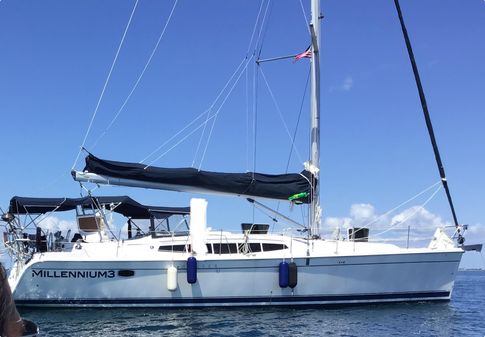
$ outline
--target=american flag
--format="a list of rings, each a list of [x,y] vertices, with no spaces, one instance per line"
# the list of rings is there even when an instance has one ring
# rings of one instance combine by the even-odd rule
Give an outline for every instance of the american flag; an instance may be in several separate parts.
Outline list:
[[[303,58],[312,58],[312,53],[311,46],[309,46],[305,51],[296,55],[295,54],[294,61],[295,62]]]

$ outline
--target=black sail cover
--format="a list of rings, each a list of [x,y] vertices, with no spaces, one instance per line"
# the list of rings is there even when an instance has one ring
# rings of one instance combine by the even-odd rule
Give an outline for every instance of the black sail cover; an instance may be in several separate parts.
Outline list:
[[[241,173],[224,173],[204,171],[191,168],[165,168],[148,166],[138,163],[130,163],[99,159],[90,153],[86,158],[86,164],[84,171],[108,177],[133,180],[142,182],[155,183],[167,186],[167,190],[211,192],[285,200],[290,200],[294,199],[302,203],[311,203],[311,173],[304,171],[300,173],[283,174]]]

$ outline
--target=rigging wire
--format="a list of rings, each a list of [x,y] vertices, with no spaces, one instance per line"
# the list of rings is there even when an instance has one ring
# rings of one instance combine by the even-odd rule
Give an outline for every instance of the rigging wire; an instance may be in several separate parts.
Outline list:
[[[296,138],[297,133],[301,117],[306,96],[310,77],[311,72],[311,68],[309,68],[309,69],[302,99],[297,120],[292,139],[292,143],[290,147],[290,151],[287,162],[285,170],[285,173],[289,172],[288,171],[289,166],[294,146],[294,142]]]
[[[143,163],[159,151],[172,140],[182,133],[192,125],[198,120],[204,116],[207,112],[207,110],[200,114],[184,127],[167,140],[159,146],[153,151],[139,162],[139,163]],[[197,129],[201,127],[204,124],[200,124],[198,128]]]
[[[292,155],[294,144],[299,126],[300,121],[307,92],[309,82],[311,73],[311,68],[309,68],[309,69],[302,98],[298,115],[297,120],[293,134],[293,139],[290,148],[285,170],[285,173],[288,173],[288,171]],[[277,208],[278,211],[279,209],[281,203],[282,202],[278,201]]]
[[[258,85],[259,71],[258,73],[259,64],[256,62],[253,66],[253,79],[252,84],[253,88],[253,118],[252,122],[253,142],[253,162],[252,177],[254,180],[254,175],[256,171],[257,144],[257,125],[258,109],[257,111],[258,103]],[[259,28],[258,36],[256,40],[253,52],[253,55],[257,55],[255,54],[258,53],[258,60],[261,53],[262,47],[261,35],[266,21],[270,4],[270,0],[266,4],[265,10],[261,24]],[[253,206],[253,213],[254,211],[254,204]],[[257,51],[259,47],[259,52]]]
[[[221,89],[209,108],[203,112],[178,132],[169,139],[160,145],[147,156],[140,161],[141,164],[153,156],[174,139],[190,127],[198,120],[204,116],[207,116],[205,122],[196,127],[197,128],[188,134],[191,135],[203,126],[204,128],[198,143],[192,164],[192,168],[194,166],[200,150],[204,136],[207,124],[216,114],[211,115],[211,113],[219,101],[221,97],[225,92],[241,68],[247,69],[247,64],[244,64],[250,62],[251,58],[247,58],[250,51],[261,15],[264,1],[263,1],[260,6],[254,28],[253,29],[249,45],[245,56],[236,69],[225,84],[223,88]],[[183,139],[169,149],[151,163],[155,162],[188,137],[186,134]],[[224,103],[221,103],[221,108],[222,106]]]
[[[123,34],[116,53],[112,63],[108,74],[104,84],[103,88],[99,97],[94,111],[91,118],[89,125],[87,129],[81,145],[78,152],[71,169],[72,170],[74,169],[78,161],[83,148],[84,148],[86,141],[92,127],[94,120],[96,116],[101,102],[104,96],[105,91],[109,82],[111,75],[118,58],[120,51],[122,47],[128,30],[130,26],[139,1],[140,0],[136,0]]]
[[[211,127],[203,153],[199,164],[198,170],[200,170],[207,151],[208,146],[210,142],[214,127],[215,127],[216,121],[219,114],[222,108],[232,92],[238,83],[242,75],[249,64],[249,63],[253,58],[252,56],[248,61],[244,67],[243,71],[241,72],[240,73],[236,80],[230,89],[230,90],[224,99],[221,103],[221,105],[216,112]]]
[[[226,83],[222,90],[221,90],[209,109],[208,109],[203,112],[175,134],[159,146],[148,155],[138,163],[143,163],[151,157],[160,150],[171,141],[186,130],[191,126],[198,120],[207,114],[209,114],[211,110],[216,104],[219,99],[224,92],[231,81],[237,73],[240,68],[246,60],[246,58],[244,58],[235,71],[231,77]],[[205,126],[208,121],[212,119],[216,115],[208,115],[206,121],[196,127],[197,128],[188,134],[191,135],[202,127]],[[175,147],[174,145],[171,148],[149,164],[147,167],[151,165],[151,163],[155,162]],[[176,146],[178,145],[189,136],[185,136],[181,141],[177,142]],[[246,66],[242,69],[246,69],[247,65]]]
[[[437,182],[430,186],[426,188],[414,196],[405,201],[388,211],[372,221],[368,223],[361,227],[368,227],[373,224],[378,222],[378,221],[392,213],[403,206],[414,200],[420,196],[427,192],[441,183],[441,181],[437,181]]]
[[[94,149],[100,140],[104,137],[115,122],[123,110],[138,86],[140,82],[151,62],[156,52],[165,33],[170,22],[178,2],[178,0],[175,0],[174,4],[162,30],[154,47],[144,67],[128,95],[119,109],[104,131],[101,134],[92,145],[91,149]]]
[[[61,173],[55,178],[51,180],[44,185],[35,189],[36,191],[41,192],[42,192],[53,189],[52,188],[52,187],[58,185],[62,178],[69,177],[71,176],[70,172],[63,171],[62,173]]]
[[[239,73],[237,77],[222,101],[219,106],[215,113],[208,118],[208,120],[199,125],[196,129],[191,132],[169,149],[157,157],[144,167],[145,169],[152,165],[152,164],[156,162],[174,148],[186,139],[192,134],[196,131],[202,127],[212,119],[216,119],[224,105],[238,83],[241,77],[248,65],[250,61],[254,58],[252,57],[248,59],[243,69]],[[200,170],[201,165],[206,153],[208,143],[206,145],[205,150],[204,150],[200,164],[198,169]],[[214,123],[209,134],[209,140],[212,133]]]
[[[207,117],[204,123],[203,122],[203,127],[202,132],[200,136],[199,141],[197,145],[193,160],[191,166],[192,167],[194,167],[196,161],[205,133],[212,109],[210,108],[208,109],[207,110]]]
[[[259,54],[261,53],[262,43],[263,42],[261,36],[263,36],[264,41],[264,36],[263,31],[265,31],[264,27],[268,17],[268,11],[270,7],[271,0],[269,0],[266,6],[263,17],[260,24],[258,35],[255,41],[255,48],[253,54],[246,64],[244,69],[247,69],[248,64],[252,59],[256,53],[258,49],[258,45],[260,45]],[[211,127],[199,165],[198,169],[200,170],[202,166],[213,132],[216,123],[220,108],[219,109],[212,123]],[[261,11],[264,1],[263,1],[259,11],[257,19],[254,26],[247,52],[248,53],[251,48],[252,42],[254,38],[254,34],[257,28]],[[222,104],[226,101],[229,96],[226,96],[224,101]],[[230,92],[234,89],[236,82]],[[241,73],[237,80],[237,82],[242,74]],[[246,59],[248,56],[246,54]]]
[[[250,143],[250,127],[249,129],[250,121],[250,105],[249,82],[249,71],[247,67],[245,71],[246,87],[245,85],[246,95],[246,170],[249,171],[249,165],[250,157],[249,153]],[[260,5],[257,17],[251,36],[246,53],[246,55],[249,55],[253,41],[258,25],[259,20],[261,15],[264,4],[264,0],[262,0]],[[252,53],[255,55],[255,52]]]
[[[278,224],[279,221],[278,220],[276,217],[274,217],[267,212],[260,208],[254,207],[253,210],[254,211],[255,209],[259,211],[264,215],[268,217],[274,224]],[[255,223],[254,214],[253,215],[253,224]]]
[[[310,26],[309,22],[307,18],[307,14],[306,13],[303,5],[302,0],[299,0],[303,15],[309,35],[311,36]]]
[[[146,169],[156,162],[176,147],[201,128],[206,125],[206,123],[210,120],[215,117],[215,115],[211,115],[209,119],[199,125],[193,130],[183,137],[167,150],[157,157],[152,161],[145,166],[144,169]],[[173,139],[174,137],[170,138]],[[167,142],[163,143],[166,144]]]
[[[150,166],[195,132],[202,127],[204,127],[193,161],[192,165],[193,167],[201,147],[201,141],[205,133],[206,125],[213,118],[212,124],[200,162],[199,169],[200,170],[208,148],[217,117],[226,101],[234,89],[240,78],[247,69],[249,62],[253,59],[254,55],[250,57],[246,55],[219,93],[209,108],[201,114],[194,120],[173,136],[167,141],[163,143],[142,160],[139,163],[143,163],[153,156],[158,152],[172,140],[178,136],[198,120],[205,115],[207,116],[205,122],[198,126],[187,135],[186,135],[168,150],[163,153],[150,162],[146,167]],[[267,3],[263,18],[260,21],[260,18],[264,2],[264,0],[258,12],[258,15],[248,48],[249,51],[253,42],[259,21],[263,25],[266,20],[269,6],[269,2]],[[211,113],[233,80],[235,76],[238,76],[220,104],[216,112],[211,115]],[[257,46],[262,34],[262,28],[260,27],[256,44]],[[242,65],[243,67],[241,72],[240,70]]]
[[[246,171],[249,171],[249,166],[250,158],[249,151],[250,133],[249,129],[250,119],[250,102],[249,95],[250,97],[249,90],[249,70],[250,69],[246,68]],[[248,48],[245,55],[249,54],[258,25],[259,19],[261,16],[264,4],[264,0],[262,0],[259,8],[258,15],[256,19],[250,41],[249,40]],[[255,221],[255,206],[256,205],[252,204],[253,225]],[[256,54],[257,40],[252,54],[253,56]],[[264,22],[264,16],[262,21]]]
[[[252,84],[253,88],[253,118],[252,122],[253,142],[253,167],[252,171],[254,180],[254,174],[256,171],[257,144],[257,135],[258,99],[258,83],[259,73],[258,69],[260,64],[256,62],[253,66],[253,79]],[[259,53],[257,58],[258,60],[262,50],[262,43],[261,38],[262,32],[266,22],[268,15],[268,11],[272,0],[269,0],[266,4],[266,6],[262,20],[259,29],[258,36],[255,43],[253,54]]]
[[[268,16],[268,10],[271,4],[271,0],[269,0],[266,5],[265,11],[260,24],[258,35],[255,41],[253,54],[244,68],[246,69],[249,62],[254,56],[258,50],[258,46],[260,43],[263,30],[266,20]],[[212,135],[217,119],[215,118],[212,123],[210,131],[207,139],[202,157],[200,161],[198,169],[200,170],[208,148]],[[258,24],[261,13],[261,10],[263,6],[264,1],[262,1],[258,14],[248,47],[246,58],[248,57],[248,53],[251,48],[252,43],[254,38],[254,34],[257,29]],[[259,50],[259,55],[261,52],[261,47]],[[226,95],[226,100],[228,97]],[[262,46],[262,41],[261,44]]]
[[[247,68],[246,70],[245,75],[245,89],[246,117],[246,171],[249,171],[250,155],[250,127],[249,129],[250,123],[250,104],[249,83],[249,72]]]
[[[261,14],[264,3],[264,1],[265,0],[261,1],[261,4],[259,8],[257,17],[253,29],[246,53],[246,56],[248,56],[250,52],[251,48],[254,38],[256,30],[257,30],[258,24]]]
[[[272,4],[271,0],[269,0],[266,7],[265,13],[263,18],[258,36],[257,42],[255,47],[258,49],[258,45],[259,43],[258,58],[259,59],[261,54],[263,45],[267,30],[268,26],[267,24],[267,20],[271,13],[272,8]],[[268,13],[269,10],[269,15]]]
[[[294,139],[283,117],[283,115],[274,95],[274,94],[270,86],[262,69],[260,67],[260,71],[263,79],[269,92],[276,109],[283,124],[285,128],[287,134],[290,139],[292,145],[299,160],[303,162],[303,160],[297,148],[294,147]]]
[[[249,63],[251,59],[252,58],[248,59],[246,55],[241,62],[220,91],[213,102],[210,107],[206,110],[207,116],[206,120],[204,124],[204,128],[200,138],[192,164],[192,168],[195,164],[195,162],[199,152],[200,147],[202,143],[203,137],[205,133],[206,126],[208,122],[210,114],[210,113],[219,100],[222,95],[230,84],[245,62],[246,64],[243,69],[247,68],[247,63]]]
[[[379,233],[375,234],[375,236],[378,236],[388,232],[395,227],[406,222],[420,211],[424,209],[424,205],[425,207],[436,195],[441,189],[442,187],[440,184],[438,187],[428,199],[420,206],[416,207],[416,209],[402,221],[398,221],[393,225],[392,225],[387,229]]]
[[[254,174],[256,171],[257,145],[257,133],[258,101],[258,86],[259,72],[258,70],[260,66],[256,62],[253,67],[253,123],[252,127],[253,135],[253,177],[254,180]]]
[[[48,212],[45,213],[43,217],[40,217],[40,214],[36,219],[32,219],[32,221],[26,226],[30,226],[33,223],[36,227],[39,226],[40,226],[41,222],[42,222],[48,218],[60,208],[64,203],[67,199],[68,198],[64,198],[64,200],[52,210]],[[29,217],[31,217],[30,213],[29,212]],[[37,222],[33,222],[36,220],[37,220]]]

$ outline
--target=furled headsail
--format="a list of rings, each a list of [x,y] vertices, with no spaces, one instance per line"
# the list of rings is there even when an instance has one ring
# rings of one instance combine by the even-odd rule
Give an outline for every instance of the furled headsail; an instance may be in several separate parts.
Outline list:
[[[226,194],[293,201],[301,203],[311,203],[311,173],[306,170],[300,173],[282,174],[266,174],[249,172],[245,173],[225,173],[204,171],[191,168],[166,168],[147,166],[143,164],[122,162],[99,159],[90,153],[86,158],[86,165],[83,172],[72,171],[73,178],[77,181],[86,181],[95,183],[160,189],[184,192],[192,192]]]

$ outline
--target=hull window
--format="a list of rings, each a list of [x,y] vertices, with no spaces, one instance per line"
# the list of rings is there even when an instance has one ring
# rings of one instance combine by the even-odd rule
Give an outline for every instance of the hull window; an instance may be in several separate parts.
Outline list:
[[[170,245],[168,246],[160,246],[158,250],[158,251],[162,252],[186,252],[186,245]]]
[[[223,244],[215,243],[213,244],[214,254],[237,254],[237,244],[235,243],[231,243]]]
[[[281,250],[288,249],[288,247],[286,245],[282,244],[262,243],[263,251],[268,252],[266,251],[270,251]]]

